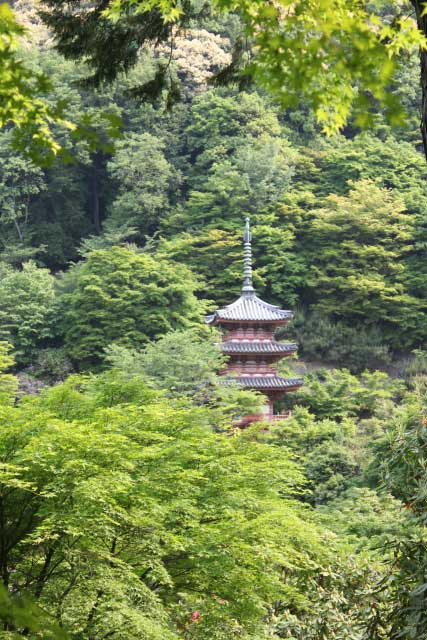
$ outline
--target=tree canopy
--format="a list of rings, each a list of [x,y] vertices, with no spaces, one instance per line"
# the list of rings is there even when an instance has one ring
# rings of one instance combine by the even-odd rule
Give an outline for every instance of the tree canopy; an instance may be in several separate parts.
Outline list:
[[[178,266],[137,252],[130,248],[115,247],[92,252],[85,263],[77,266],[65,276],[64,287],[71,287],[61,296],[57,310],[58,326],[65,336],[65,346],[70,356],[81,365],[93,364],[102,360],[104,347],[115,342],[125,346],[138,347],[173,328],[178,329],[200,321],[201,308],[194,294],[197,283],[189,270],[182,265]]]
[[[58,51],[70,59],[87,59],[94,73],[87,80],[96,86],[105,80],[110,82],[137,64],[139,50],[145,46],[173,41],[175,29],[184,28],[203,15],[203,9],[212,12],[234,12],[241,17],[241,32],[235,46],[235,54],[229,67],[220,71],[217,77],[219,82],[226,80],[242,83],[245,76],[249,76],[269,91],[286,107],[295,106],[301,98],[309,101],[325,131],[335,133],[343,127],[353,113],[359,125],[365,126],[372,121],[371,109],[380,101],[391,123],[398,124],[403,120],[403,109],[393,87],[401,56],[419,50],[422,62],[427,48],[425,21],[422,2],[414,0],[410,3],[416,15],[414,20],[403,2],[394,6],[385,0],[374,4],[351,3],[347,0],[296,2],[289,0],[267,3],[257,0],[215,0],[211,3],[177,2],[173,0],[141,0],[137,3],[117,0],[107,7],[98,2],[93,12],[81,5],[78,12],[70,13],[66,2],[43,1],[48,9],[41,15],[56,35]],[[154,97],[168,86],[171,96],[176,90],[169,64],[160,58],[156,73],[149,82],[135,87],[134,92],[140,95]],[[421,131],[425,131],[425,118],[423,114]]]

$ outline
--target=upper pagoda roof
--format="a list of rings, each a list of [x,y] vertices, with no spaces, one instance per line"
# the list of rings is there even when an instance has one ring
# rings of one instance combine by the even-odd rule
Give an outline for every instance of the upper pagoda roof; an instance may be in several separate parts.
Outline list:
[[[236,322],[240,321],[244,322],[248,321],[259,322],[285,322],[293,317],[292,311],[286,310],[282,310],[278,307],[268,303],[259,298],[255,293],[252,282],[252,262],[251,235],[249,223],[249,218],[246,218],[245,231],[243,239],[244,245],[244,257],[243,284],[240,297],[234,302],[206,317],[206,323],[211,324],[216,324],[222,321]]]
[[[282,310],[278,307],[262,300],[254,294],[243,293],[236,301],[225,307],[214,312],[214,313],[205,317],[208,324],[215,324],[219,321],[257,321],[262,322],[264,321],[277,322],[289,320],[293,315],[291,311],[287,310]]]

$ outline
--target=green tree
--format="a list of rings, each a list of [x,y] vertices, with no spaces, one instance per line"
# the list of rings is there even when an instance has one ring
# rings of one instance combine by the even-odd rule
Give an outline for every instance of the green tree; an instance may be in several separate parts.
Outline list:
[[[4,586],[0,583],[0,620],[5,630],[2,634],[4,638],[8,638],[12,637],[16,640],[24,640],[25,637],[38,637],[44,640],[67,640],[68,636],[59,626],[46,611],[36,605],[30,599],[15,594],[11,595]],[[18,633],[18,629],[22,630],[22,634]]]
[[[76,266],[64,284],[71,287],[60,296],[57,314],[59,331],[64,334],[66,349],[75,363],[82,367],[98,364],[103,360],[105,347],[113,343],[136,348],[141,347],[151,339],[159,337],[170,330],[184,328],[200,320],[203,309],[194,294],[197,284],[191,272],[185,267],[122,247],[114,247],[108,250],[93,251],[84,263]]]
[[[33,73],[30,65],[23,64],[18,51],[19,38],[24,35],[25,30],[18,22],[14,13],[6,2],[1,4],[0,11],[0,129],[6,125],[14,125],[15,140],[21,148],[26,149],[35,160],[50,158],[60,149],[52,133],[52,124],[55,119],[59,119],[57,111],[50,107],[46,99],[49,88],[47,78],[43,74]]]
[[[115,180],[118,186],[117,193],[110,207],[110,216],[109,220],[119,226],[125,224],[138,229],[140,240],[146,235],[151,235],[160,228],[162,221],[167,219],[170,208],[170,204],[177,181],[177,175],[170,163],[165,159],[163,142],[147,132],[126,134],[121,140],[117,142],[115,154],[108,164],[108,175]]]
[[[183,402],[190,400],[192,404],[210,407],[216,416],[216,428],[228,429],[231,422],[242,415],[259,414],[264,400],[261,395],[241,388],[237,385],[222,385],[219,374],[225,363],[225,359],[218,346],[220,336],[211,330],[198,328],[168,333],[155,342],[151,342],[141,351],[114,344],[106,348],[106,361],[128,378],[140,376],[148,386],[163,392],[165,396]]]
[[[353,185],[348,197],[332,195],[325,199],[324,207],[309,213],[307,248],[316,259],[311,261],[307,283],[310,297],[315,307],[338,318],[353,319],[363,318],[367,325],[381,322],[389,331],[389,338],[392,343],[396,326],[402,328],[409,338],[396,337],[395,346],[407,344],[424,338],[424,318],[425,308],[423,300],[414,296],[406,285],[405,267],[404,260],[411,247],[412,235],[414,231],[413,220],[406,212],[400,198],[370,182],[363,181]]]
[[[314,160],[319,170],[313,177],[312,188],[316,195],[324,196],[331,194],[347,195],[351,188],[351,181],[371,180],[388,189],[392,189],[402,198],[409,213],[423,214],[427,205],[426,172],[425,163],[420,162],[420,154],[414,146],[389,134],[385,136],[375,136],[370,133],[363,133],[349,139],[343,136],[337,136],[322,143]]]
[[[299,457],[308,481],[308,493],[304,499],[315,505],[328,503],[353,486],[372,482],[372,470],[373,460],[372,445],[383,440],[387,422],[393,417],[398,402],[404,394],[404,386],[401,381],[391,379],[384,373],[377,371],[373,373],[365,372],[358,378],[346,370],[324,369],[305,376],[305,383],[301,389],[286,400],[287,406],[293,405],[291,418],[270,429],[266,438],[280,446],[287,446]]]
[[[427,561],[426,550],[426,458],[425,454],[426,442],[426,377],[419,377],[415,392],[408,396],[404,405],[396,414],[386,437],[377,449],[376,464],[381,471],[384,485],[393,495],[404,503],[406,516],[406,527],[386,549],[391,554],[387,578],[377,585],[377,593],[385,592],[387,598],[391,605],[391,610],[388,615],[382,613],[380,608],[368,630],[369,637],[375,640],[405,638],[419,638],[423,640],[427,637],[426,602],[427,587],[426,582]]]
[[[400,398],[403,393],[403,386],[401,381],[392,379],[384,372],[376,371],[371,373],[366,371],[358,377],[349,373],[347,369],[319,369],[312,374],[306,375],[305,384],[294,397],[294,401],[299,405],[306,406],[320,418],[368,417],[376,415],[389,417],[393,400]]]
[[[332,363],[336,366],[346,365],[353,374],[363,371],[367,368],[371,370],[381,368],[389,364],[391,360],[391,353],[385,337],[379,326],[364,326],[364,319],[359,319],[359,323],[340,321],[327,316],[319,310],[308,313],[298,309],[288,329],[289,334],[298,342],[300,355],[306,360],[319,362],[323,364]]]
[[[106,349],[107,361],[116,369],[121,371],[128,376],[140,375],[149,384],[155,388],[165,390],[169,396],[178,398],[188,397],[192,398],[199,396],[201,400],[208,391],[209,387],[215,384],[218,372],[225,365],[225,359],[216,343],[220,341],[220,335],[188,329],[184,331],[175,331],[168,333],[155,342],[148,343],[143,351],[139,352],[119,345],[112,345]]]
[[[242,262],[242,249],[241,238],[237,234],[219,229],[208,229],[195,233],[183,232],[170,239],[161,241],[158,250],[160,255],[169,260],[179,263],[187,264],[201,279],[201,292],[205,298],[212,299],[226,305],[237,293],[241,278]]]
[[[298,407],[293,412],[292,417],[275,428],[266,436],[268,441],[274,442],[278,445],[287,447],[297,455],[301,462],[307,482],[307,493],[303,496],[305,501],[313,505],[325,504],[334,499],[350,486],[354,484],[360,474],[360,465],[358,452],[355,447],[351,448],[350,444],[356,435],[356,425],[353,419],[345,418],[339,422],[329,419],[317,419],[305,409]]]
[[[235,155],[213,164],[199,189],[190,191],[186,208],[183,217],[194,228],[218,226],[229,228],[237,227],[244,215],[253,214],[279,201],[289,187],[294,170],[293,165],[297,155],[285,139],[275,138],[262,134],[257,140],[250,141],[242,140],[237,149]],[[201,167],[197,166],[197,175],[200,176]]]
[[[2,341],[0,344],[0,406],[14,403],[18,382],[15,376],[6,372],[14,365],[15,361],[14,358],[10,355],[11,345]]]
[[[204,175],[216,164],[220,165],[236,155],[242,147],[247,147],[256,150],[258,140],[263,138],[272,144],[283,145],[283,140],[280,140],[282,130],[276,111],[269,106],[267,101],[257,94],[241,93],[236,96],[223,94],[221,92],[210,90],[196,97],[191,106],[190,119],[182,135],[182,154],[187,155],[190,164],[189,175],[189,187],[197,191],[201,191],[205,181]],[[262,155],[262,148],[257,148],[258,155]],[[266,167],[267,172],[272,167]]]
[[[187,637],[203,640],[262,637],[265,621],[275,600],[285,607],[302,600],[304,592],[293,577],[294,569],[310,571],[325,559],[325,548],[305,511],[293,497],[302,477],[287,453],[278,457],[276,449],[242,433],[232,437],[211,431],[209,410],[162,402],[137,378],[130,380],[111,371],[98,378],[74,377],[37,397],[23,399],[17,406],[1,408],[0,448],[2,459],[0,494],[5,518],[0,521],[0,538],[3,544],[0,567],[2,582],[15,592],[28,593],[72,636],[82,635],[101,640],[108,633],[110,638],[159,640]]]
[[[371,614],[367,613],[370,603],[379,604],[378,597],[368,596],[369,588],[374,589],[377,579],[383,575],[381,563],[370,557],[357,556],[351,546],[343,544],[334,547],[337,541],[332,538],[328,543],[335,552],[335,556],[327,567],[319,567],[318,571],[308,577],[301,572],[300,583],[304,587],[309,605],[289,609],[278,613],[274,627],[275,637],[296,640],[318,640],[323,637],[332,640],[360,640],[368,622],[376,616],[373,607]]]
[[[192,234],[185,232],[160,242],[158,252],[167,258],[190,266],[194,272],[201,276],[201,292],[205,298],[213,299],[217,305],[227,304],[239,295],[243,266],[242,243],[242,217],[237,218],[237,211],[236,218],[231,224],[233,231],[229,231],[219,228],[210,228]],[[278,219],[273,215],[253,216],[254,283],[258,293],[265,296],[283,306],[294,304],[298,298],[298,288],[305,281],[307,269],[303,254],[298,255],[295,249],[296,241],[293,230],[278,227]]]
[[[327,528],[341,535],[345,535],[350,539],[355,549],[370,549],[379,557],[383,556],[383,551],[386,546],[395,541],[396,537],[404,533],[406,522],[406,516],[402,509],[401,502],[388,493],[380,493],[370,488],[353,486],[345,491],[335,500],[331,501],[326,505],[319,506],[317,512]]]
[[[61,145],[61,151],[56,161],[44,170],[47,189],[34,199],[31,207],[30,228],[34,244],[38,242],[47,245],[46,263],[54,269],[63,268],[69,261],[77,259],[77,247],[82,238],[90,234],[100,234],[106,214],[107,203],[112,200],[115,190],[107,173],[106,166],[114,150],[114,145],[120,130],[122,109],[113,90],[108,89],[94,93],[84,90],[81,85],[83,70],[72,62],[65,60],[50,47],[36,47],[32,44],[25,55],[31,57],[32,63],[39,72],[49,76],[52,83],[52,100],[63,101],[66,117],[76,125],[71,134],[59,124],[55,128],[55,133]]]
[[[53,336],[54,280],[48,270],[37,267],[34,262],[23,263],[22,270],[15,269],[4,263],[0,263],[0,338],[12,344],[17,364],[30,364],[35,358],[38,349]]]

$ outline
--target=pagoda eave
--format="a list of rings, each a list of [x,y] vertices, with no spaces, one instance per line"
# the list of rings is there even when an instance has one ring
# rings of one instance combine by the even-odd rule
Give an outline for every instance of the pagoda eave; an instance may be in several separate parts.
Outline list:
[[[253,326],[254,324],[267,325],[274,327],[282,326],[287,324],[293,317],[292,315],[287,318],[274,320],[257,319],[259,320],[239,319],[231,319],[218,317],[211,320],[207,316],[206,323],[213,326],[222,325],[245,326]]]
[[[224,354],[231,356],[253,356],[262,357],[270,359],[280,359],[284,357],[290,356],[295,354],[297,350],[297,345],[292,343],[288,344],[283,344],[272,342],[243,342],[225,341],[219,345]]]
[[[285,378],[278,376],[244,376],[226,377],[224,376],[221,381],[221,384],[228,386],[237,385],[247,389],[256,390],[263,392],[276,392],[285,393],[298,390],[303,384],[303,378]]]

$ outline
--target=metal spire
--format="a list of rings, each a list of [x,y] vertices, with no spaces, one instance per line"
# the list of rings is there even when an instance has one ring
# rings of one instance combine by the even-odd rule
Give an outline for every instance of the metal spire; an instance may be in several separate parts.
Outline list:
[[[245,229],[243,238],[244,248],[244,260],[243,277],[243,281],[242,294],[250,294],[254,293],[254,289],[252,283],[252,252],[251,245],[252,235],[250,231],[250,224],[249,217],[246,217],[245,222]]]

